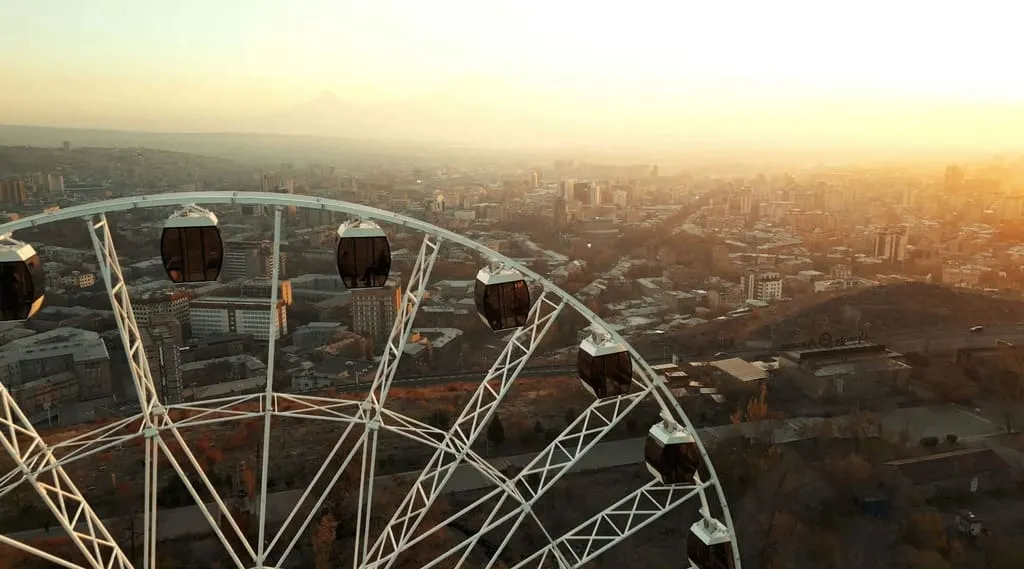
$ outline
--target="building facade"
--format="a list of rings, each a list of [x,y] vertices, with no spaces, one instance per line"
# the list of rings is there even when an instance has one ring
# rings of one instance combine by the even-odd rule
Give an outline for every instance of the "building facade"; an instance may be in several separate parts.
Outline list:
[[[192,337],[199,338],[235,333],[251,335],[257,341],[268,341],[270,336],[271,319],[270,298],[220,297],[207,297],[193,300],[190,305],[191,315]],[[277,322],[276,339],[288,334],[287,321],[287,305],[284,300],[279,300],[275,312]]]

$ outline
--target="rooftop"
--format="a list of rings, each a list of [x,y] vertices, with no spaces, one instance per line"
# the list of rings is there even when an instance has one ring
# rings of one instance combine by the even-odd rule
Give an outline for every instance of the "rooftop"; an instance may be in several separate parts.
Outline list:
[[[712,366],[728,374],[742,382],[747,382],[767,379],[767,372],[763,369],[750,363],[741,358],[731,358],[712,362]]]

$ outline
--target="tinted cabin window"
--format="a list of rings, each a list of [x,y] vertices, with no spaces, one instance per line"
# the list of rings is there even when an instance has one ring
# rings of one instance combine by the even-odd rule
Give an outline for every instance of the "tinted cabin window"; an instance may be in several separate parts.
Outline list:
[[[215,281],[219,276],[222,266],[222,259],[223,245],[221,239],[219,230],[215,227],[205,227],[202,231],[205,256],[205,261],[204,268],[206,281]]]
[[[664,468],[663,455],[664,447],[661,442],[651,436],[648,436],[645,446],[645,459],[648,464],[660,473],[663,473]]]
[[[530,307],[530,298],[529,289],[525,282],[521,280],[513,283],[513,294],[515,310],[514,314],[515,318],[514,327],[520,327],[526,325]]]
[[[390,250],[386,237],[344,237],[340,240],[337,255],[337,265],[343,282],[347,288],[369,288],[385,286],[390,272]]]
[[[734,567],[732,556],[732,546],[730,542],[726,542],[712,545],[707,545],[695,534],[691,531],[688,537],[687,548],[687,554],[690,560],[694,562],[700,569],[733,569]]]
[[[222,267],[222,243],[218,228],[210,226],[205,227],[165,228],[162,237],[162,258],[169,277],[175,283],[215,281]]]
[[[592,376],[593,356],[581,349],[578,351],[577,364],[579,379],[594,389],[596,397],[602,397],[601,391],[603,390],[603,386],[597,385]]]
[[[688,534],[687,545],[687,556],[699,569],[710,569],[710,552],[708,546],[692,531]]]
[[[630,385],[632,376],[631,359],[628,353],[624,352],[620,352],[609,357],[609,365],[608,376],[612,384],[618,388],[617,394],[625,393],[628,389]]]
[[[698,464],[692,459],[696,454],[695,443],[679,443],[666,445],[663,455],[662,473],[666,484],[691,483]]]
[[[618,352],[599,357],[598,364],[602,381],[606,396],[616,396],[625,393],[628,389],[631,378],[631,364],[628,354],[624,352]]]
[[[481,281],[477,280],[475,284],[474,293],[474,301],[478,313],[482,315],[487,319],[486,304],[485,302],[487,286]]]
[[[385,286],[390,272],[391,261],[389,245],[385,237],[378,237],[374,239],[374,254],[376,258],[374,262],[374,280],[375,286],[381,287]]]
[[[508,322],[509,318],[509,314],[513,308],[509,291],[511,283],[503,283],[491,286],[487,292],[486,300],[489,319],[493,328],[499,330],[503,330],[509,327]]]
[[[34,255],[24,262],[30,277],[31,287],[30,297],[33,301],[41,297],[45,294],[45,274],[40,260],[38,255]]]
[[[204,249],[202,228],[190,228],[183,228],[180,233],[184,239],[184,280],[187,282],[194,282],[203,280],[205,275]]]
[[[680,446],[682,462],[687,473],[687,480],[692,479],[694,473],[697,473],[702,481],[707,481],[710,477],[707,466],[701,457],[698,449],[696,443],[687,443]]]
[[[711,566],[715,569],[734,569],[731,543],[727,542],[725,543],[715,544],[710,547]]]
[[[184,282],[184,262],[182,254],[181,231],[179,228],[164,228],[161,241],[161,254],[165,269],[170,279],[174,282]]]
[[[11,320],[23,320],[29,317],[35,300],[41,296],[43,291],[41,283],[36,296],[36,288],[33,281],[34,273],[39,273],[41,268],[30,268],[29,262],[39,265],[38,257],[34,256],[27,261],[16,261],[0,264],[0,318],[6,321]]]

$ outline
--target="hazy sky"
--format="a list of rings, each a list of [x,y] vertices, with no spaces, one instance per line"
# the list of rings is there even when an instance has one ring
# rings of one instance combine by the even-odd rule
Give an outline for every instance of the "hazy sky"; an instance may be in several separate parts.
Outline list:
[[[1020,73],[1019,7],[1010,1],[938,2],[903,0],[840,2],[778,0],[585,2],[581,0],[362,0],[1,0],[0,123],[103,127],[160,130],[247,130],[529,141],[589,139],[602,142],[672,145],[679,141],[745,141],[774,144],[819,140],[887,144],[1024,146],[1024,74]]]

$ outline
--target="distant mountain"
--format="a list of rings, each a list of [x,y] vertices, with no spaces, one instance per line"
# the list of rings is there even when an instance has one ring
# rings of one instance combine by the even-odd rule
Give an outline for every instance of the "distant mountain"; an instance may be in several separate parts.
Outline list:
[[[0,146],[20,146],[59,147],[63,141],[69,141],[73,147],[142,147],[201,154],[216,155],[245,160],[272,161],[310,160],[327,162],[340,166],[348,162],[354,163],[379,160],[383,158],[402,159],[429,156],[474,155],[465,149],[430,143],[405,140],[384,140],[370,138],[290,134],[242,133],[161,133],[136,131],[9,125],[0,125]]]

